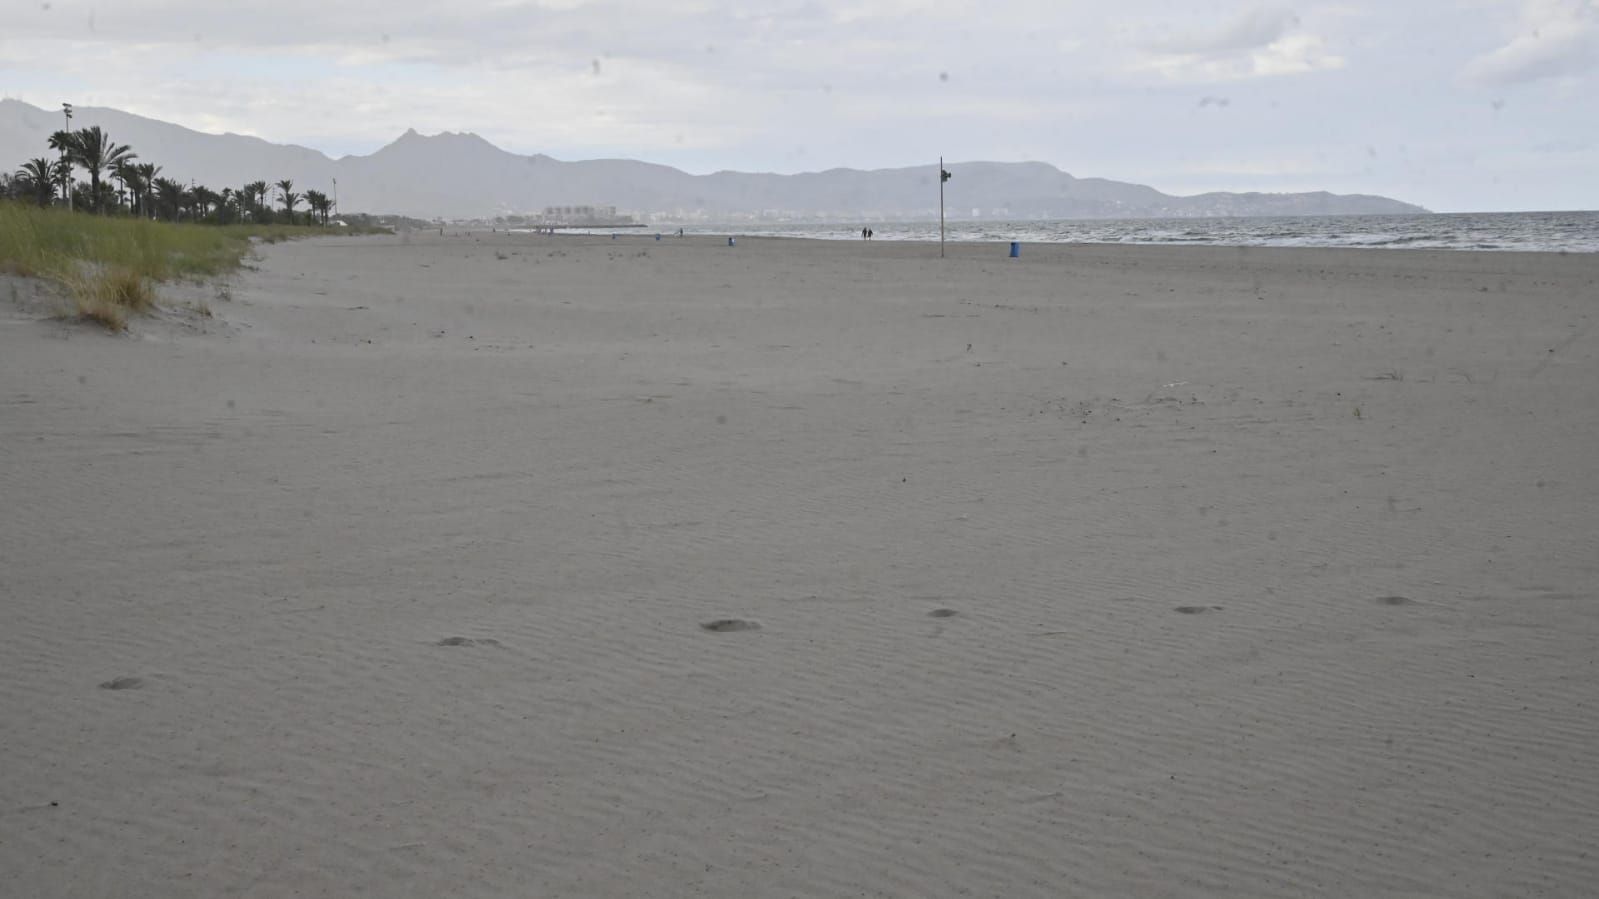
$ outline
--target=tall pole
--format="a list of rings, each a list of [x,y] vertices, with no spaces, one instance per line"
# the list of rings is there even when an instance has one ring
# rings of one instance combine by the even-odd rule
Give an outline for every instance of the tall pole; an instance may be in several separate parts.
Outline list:
[[[338,206],[338,187],[337,178],[332,178],[333,194],[333,208],[334,214],[337,214]]]
[[[67,163],[64,168],[65,174],[64,191],[69,212],[73,209],[71,165],[67,149],[63,146],[62,153],[63,161]],[[71,121],[73,112],[71,103],[62,103],[67,132],[71,131]]]
[[[939,161],[940,207],[940,252],[941,258],[945,257],[945,215],[944,192],[944,184],[948,176],[941,156]]]

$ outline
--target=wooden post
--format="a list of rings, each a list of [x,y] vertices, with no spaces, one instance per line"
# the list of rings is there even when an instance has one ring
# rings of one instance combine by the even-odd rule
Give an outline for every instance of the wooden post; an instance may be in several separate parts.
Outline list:
[[[942,157],[941,156],[939,161],[940,207],[940,252],[941,258],[945,258],[945,216],[944,193],[944,182],[949,178],[945,169]]]

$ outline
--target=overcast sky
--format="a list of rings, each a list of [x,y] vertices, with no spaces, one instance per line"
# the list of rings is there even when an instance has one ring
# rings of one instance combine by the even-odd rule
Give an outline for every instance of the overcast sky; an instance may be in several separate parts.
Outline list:
[[[726,169],[785,172],[912,165],[935,159],[1041,160],[1073,173],[1147,183],[1170,192],[1326,190],[1385,194],[1440,210],[1599,208],[1599,0],[1355,0],[1271,3],[1197,0],[798,0],[791,2],[696,0],[274,0],[238,10],[232,0],[0,0],[0,94],[52,109],[62,102],[109,106],[203,130],[246,133],[338,154],[372,152],[407,129],[473,131],[508,150],[567,158],[622,156],[666,163],[697,173]]]

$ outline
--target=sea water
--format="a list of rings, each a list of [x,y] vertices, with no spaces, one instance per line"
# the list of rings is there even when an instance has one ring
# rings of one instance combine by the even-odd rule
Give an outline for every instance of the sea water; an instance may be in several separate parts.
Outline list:
[[[950,222],[946,227],[949,242],[1081,243],[1477,250],[1599,253],[1599,211],[1572,212],[1470,213],[1386,216],[1324,216],[1247,218]],[[822,224],[762,224],[746,223],[684,226],[686,233],[848,240],[861,240],[861,228],[871,226],[876,240],[938,241],[939,227],[937,221]]]

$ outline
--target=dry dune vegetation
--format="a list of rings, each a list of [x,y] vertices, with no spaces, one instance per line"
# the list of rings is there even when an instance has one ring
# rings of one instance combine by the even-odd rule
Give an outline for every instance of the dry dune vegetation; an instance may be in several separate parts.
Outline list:
[[[253,238],[270,242],[328,232],[323,227],[262,224],[216,226],[155,221],[138,218],[97,216],[0,202],[0,271],[59,282],[74,303],[74,313],[118,331],[126,327],[127,314],[148,312],[155,304],[155,283],[177,279],[215,277],[235,270],[250,249]]]

